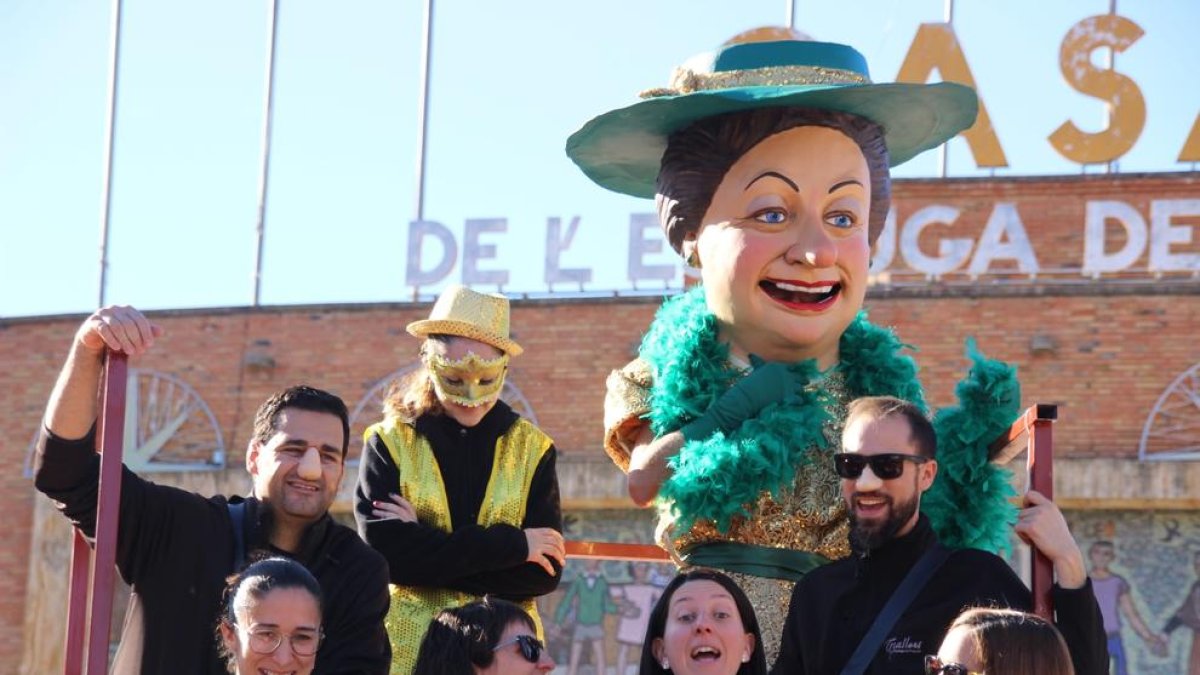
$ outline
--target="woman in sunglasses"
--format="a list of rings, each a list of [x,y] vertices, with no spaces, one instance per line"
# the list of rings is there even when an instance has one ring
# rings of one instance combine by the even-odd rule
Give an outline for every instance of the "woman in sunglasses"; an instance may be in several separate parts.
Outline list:
[[[218,632],[229,672],[238,675],[248,675],[266,672],[288,672],[297,675],[308,675],[313,672],[317,652],[322,640],[322,605],[320,585],[308,570],[294,560],[276,557],[254,562],[236,575],[227,587]]]
[[[759,625],[753,607],[743,590],[728,576],[717,571],[703,568],[693,568],[676,576],[667,586],[650,614],[639,670],[640,675],[687,675],[700,672],[713,675],[765,675],[767,668]]]
[[[413,675],[515,675],[550,672],[556,665],[536,636],[534,621],[521,607],[500,599],[486,597],[459,607],[442,610],[431,622],[417,653]]]
[[[925,659],[925,675],[1040,675],[1074,675],[1075,671],[1064,639],[1054,625],[1035,615],[1014,610],[977,608],[965,611],[953,623],[936,655],[928,655]]]

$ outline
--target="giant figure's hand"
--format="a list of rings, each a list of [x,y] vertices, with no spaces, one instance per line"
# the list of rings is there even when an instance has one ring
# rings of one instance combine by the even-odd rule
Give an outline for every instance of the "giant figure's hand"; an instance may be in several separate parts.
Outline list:
[[[755,416],[768,405],[799,393],[808,383],[808,378],[792,371],[787,364],[779,362],[766,362],[752,355],[751,360],[753,370],[733,384],[703,415],[682,427],[681,432],[686,440],[701,440],[720,430],[727,434],[735,430],[746,420]]]

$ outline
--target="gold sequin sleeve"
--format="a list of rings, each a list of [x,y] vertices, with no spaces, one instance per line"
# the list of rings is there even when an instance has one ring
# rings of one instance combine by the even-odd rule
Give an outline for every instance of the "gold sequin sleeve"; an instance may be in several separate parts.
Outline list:
[[[648,364],[640,359],[635,359],[619,370],[612,371],[606,381],[607,392],[605,400],[604,431],[604,449],[621,471],[627,471],[635,440],[649,422],[644,417],[649,411],[649,405],[652,376]]]

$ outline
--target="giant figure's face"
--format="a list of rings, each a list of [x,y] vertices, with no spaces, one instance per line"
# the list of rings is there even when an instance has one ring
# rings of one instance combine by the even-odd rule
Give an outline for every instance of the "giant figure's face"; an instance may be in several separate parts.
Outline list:
[[[744,357],[752,353],[768,360],[794,361],[814,357],[823,368],[837,363],[839,338],[861,307],[865,293],[869,262],[868,221],[871,187],[866,160],[856,143],[838,130],[807,125],[774,134],[752,148],[732,165],[716,190],[694,240],[684,243],[697,249],[709,308],[720,322],[721,337],[730,343],[733,354]]]

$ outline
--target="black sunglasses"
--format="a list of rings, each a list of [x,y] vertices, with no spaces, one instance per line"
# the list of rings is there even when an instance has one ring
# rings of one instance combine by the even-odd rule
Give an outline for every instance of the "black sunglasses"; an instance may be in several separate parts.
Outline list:
[[[856,479],[861,476],[865,468],[869,464],[873,473],[882,480],[890,480],[898,478],[903,474],[905,461],[911,461],[917,464],[922,464],[930,460],[925,456],[896,453],[888,453],[872,455],[866,455],[855,453],[835,453],[834,457],[836,473],[843,479]]]
[[[534,636],[526,634],[521,634],[510,640],[497,645],[493,650],[494,652],[513,644],[519,645],[521,654],[528,662],[536,664],[539,660],[544,647],[543,643]]]
[[[944,663],[935,655],[925,655],[925,675],[983,675],[977,672],[968,670],[966,666],[956,663]]]

